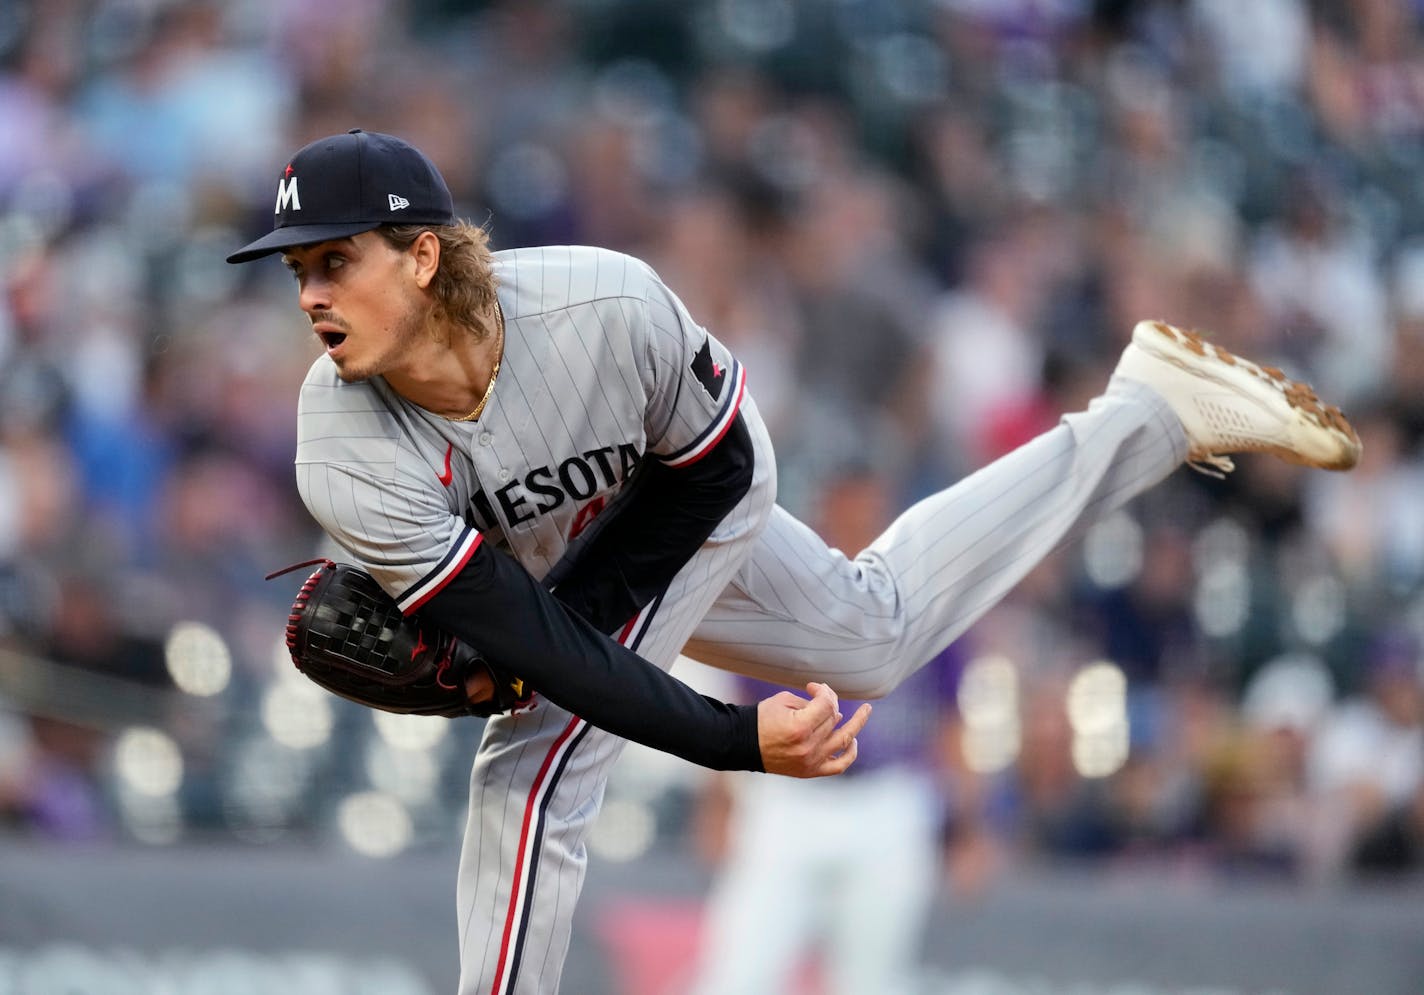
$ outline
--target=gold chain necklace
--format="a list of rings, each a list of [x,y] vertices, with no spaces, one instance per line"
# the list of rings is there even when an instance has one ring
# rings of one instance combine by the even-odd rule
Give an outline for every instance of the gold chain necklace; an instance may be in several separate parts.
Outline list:
[[[500,303],[497,296],[495,300],[498,320],[498,336],[496,344],[496,353],[494,363],[488,384],[484,393],[476,407],[468,414],[451,420],[461,422],[475,421],[479,418],[491,396],[500,370],[503,349],[505,321]]]

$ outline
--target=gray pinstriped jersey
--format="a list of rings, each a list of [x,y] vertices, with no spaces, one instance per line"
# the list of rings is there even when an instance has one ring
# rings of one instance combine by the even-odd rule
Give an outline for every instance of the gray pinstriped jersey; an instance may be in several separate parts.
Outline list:
[[[297,483],[303,501],[323,529],[410,611],[435,592],[463,565],[483,537],[509,552],[537,577],[544,577],[588,524],[615,499],[645,453],[674,465],[689,462],[711,447],[734,418],[744,385],[744,373],[725,348],[694,322],[676,296],[640,260],[607,250],[579,247],[548,247],[495,253],[495,270],[506,326],[502,366],[489,404],[477,422],[454,422],[406,402],[380,378],[345,384],[325,355],[315,361],[300,391],[296,461]]]

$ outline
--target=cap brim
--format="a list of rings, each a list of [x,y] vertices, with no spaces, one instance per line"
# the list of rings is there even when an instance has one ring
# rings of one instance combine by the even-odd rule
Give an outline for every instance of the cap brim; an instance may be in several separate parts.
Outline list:
[[[378,228],[384,222],[376,221],[365,221],[340,224],[318,224],[290,226],[279,228],[252,242],[226,257],[227,263],[244,263],[290,248],[345,238]]]

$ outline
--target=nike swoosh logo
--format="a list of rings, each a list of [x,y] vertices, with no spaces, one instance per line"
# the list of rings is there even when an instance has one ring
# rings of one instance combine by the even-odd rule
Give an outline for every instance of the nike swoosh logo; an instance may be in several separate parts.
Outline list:
[[[445,456],[443,472],[437,475],[440,482],[444,487],[449,487],[453,480],[453,473],[451,467],[451,457],[453,449],[453,443],[448,443]]]

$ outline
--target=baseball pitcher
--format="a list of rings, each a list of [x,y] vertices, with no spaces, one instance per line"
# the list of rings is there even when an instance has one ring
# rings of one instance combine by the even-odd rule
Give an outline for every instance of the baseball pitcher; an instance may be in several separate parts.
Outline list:
[[[1141,322],[1104,394],[1042,437],[907,511],[864,551],[849,560],[776,505],[774,454],[739,364],[642,261],[586,246],[489,251],[484,231],[457,218],[445,182],[424,154],[393,136],[358,131],[317,140],[298,151],[277,174],[274,230],[228,257],[237,263],[280,252],[296,280],[300,305],[324,348],[301,388],[295,474],[309,512],[374,583],[366,589],[322,565],[303,588],[287,634],[298,664],[336,691],[377,706],[436,714],[492,711],[471,773],[470,810],[456,885],[462,993],[556,992],[586,863],[585,844],[612,764],[630,738],[709,767],[809,776],[837,774],[853,762],[868,706],[842,721],[835,694],[874,699],[934,657],[1058,545],[1190,460],[1227,471],[1230,452],[1261,451],[1320,468],[1347,469],[1359,459],[1360,441],[1342,415],[1301,386],[1160,322]],[[664,672],[684,649],[700,660],[810,694],[780,693],[751,707],[704,699]]]

